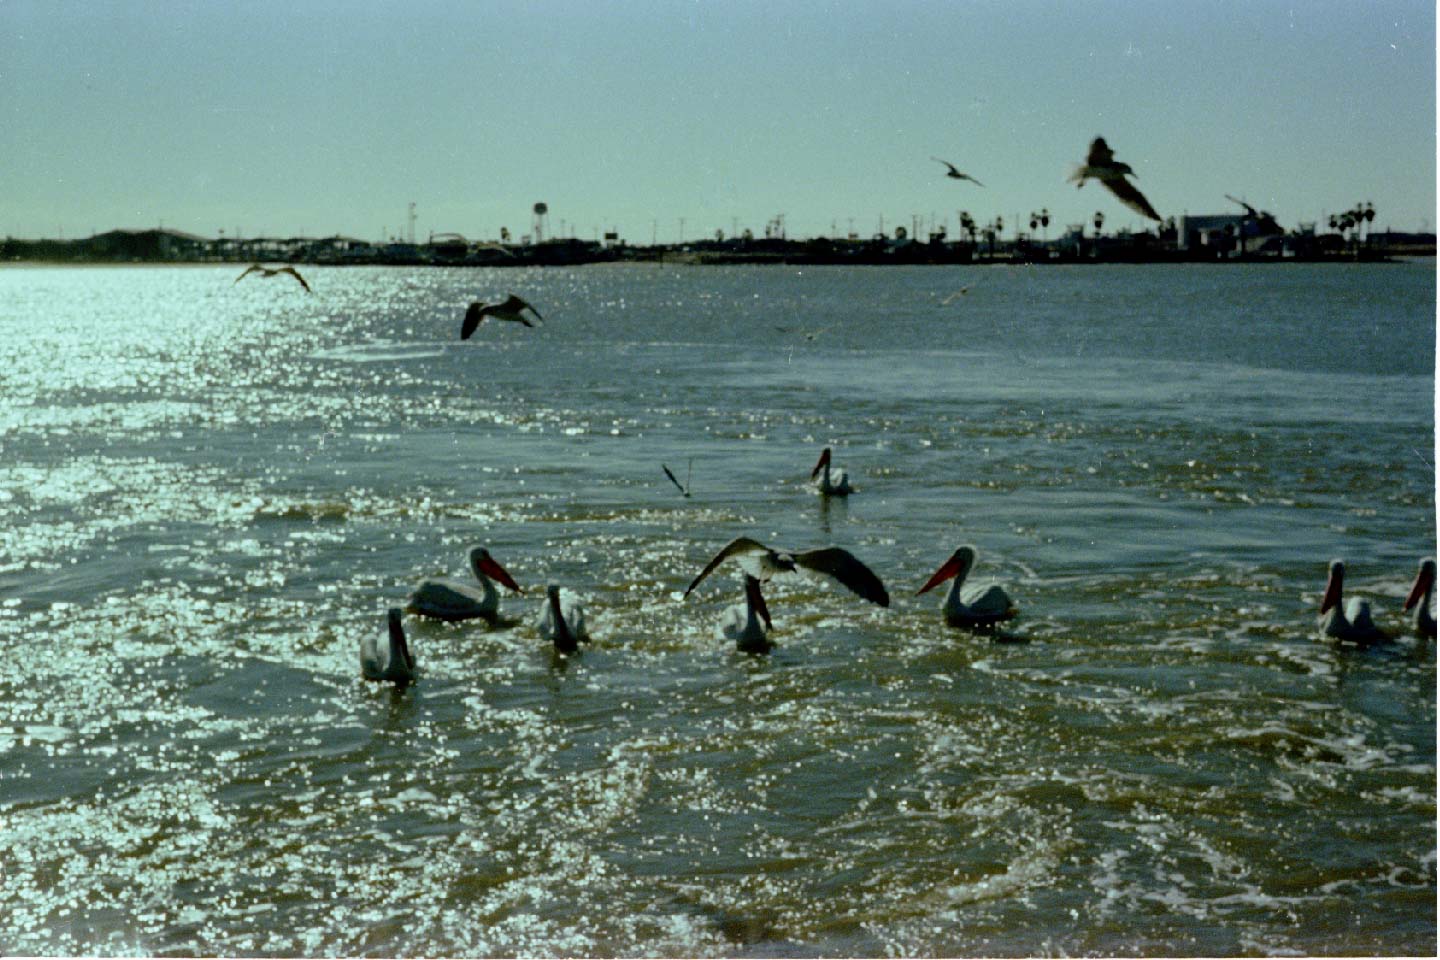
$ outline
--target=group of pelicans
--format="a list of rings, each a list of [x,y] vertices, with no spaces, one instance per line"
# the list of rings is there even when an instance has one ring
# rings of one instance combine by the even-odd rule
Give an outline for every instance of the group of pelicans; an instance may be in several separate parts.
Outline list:
[[[741,653],[762,654],[770,652],[772,623],[761,585],[779,575],[812,574],[835,581],[863,600],[888,608],[891,599],[879,576],[847,550],[834,546],[802,551],[779,550],[745,536],[735,538],[715,554],[684,591],[686,599],[712,571],[732,559],[743,570],[744,602],[727,607],[716,624],[715,637],[733,642]],[[403,606],[388,609],[386,630],[360,638],[360,669],[365,680],[392,682],[402,688],[415,679],[417,666],[404,629],[404,614],[450,622],[481,619],[493,626],[500,621],[500,596],[496,583],[517,595],[525,592],[484,546],[474,546],[467,553],[473,582],[440,577],[421,580]],[[940,608],[949,626],[986,633],[1016,616],[1019,610],[1002,584],[968,582],[978,554],[975,547],[966,543],[955,550],[917,591],[917,596],[951,582]],[[1394,636],[1374,623],[1369,600],[1343,597],[1344,561],[1331,561],[1317,625],[1323,638],[1366,646],[1389,641]],[[572,655],[589,639],[584,608],[575,592],[549,583],[533,627],[562,656]],[[1436,638],[1435,601],[1436,560],[1424,557],[1402,608],[1415,635],[1423,640]],[[833,466],[827,446],[810,474],[814,489],[820,496],[846,496],[853,491],[846,472]]]

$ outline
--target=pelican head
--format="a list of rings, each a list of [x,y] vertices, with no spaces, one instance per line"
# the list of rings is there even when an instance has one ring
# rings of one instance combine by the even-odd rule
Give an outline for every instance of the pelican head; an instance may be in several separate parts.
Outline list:
[[[1426,598],[1433,590],[1436,578],[1436,561],[1432,558],[1425,558],[1420,563],[1418,573],[1404,604],[1403,610],[1409,611]]]
[[[404,664],[407,671],[413,673],[415,664],[413,656],[409,648],[403,625],[403,610],[398,607],[392,607],[388,609],[387,618],[388,632],[393,656],[397,652]]]
[[[745,578],[745,589],[748,602],[763,621],[767,630],[773,629],[771,618],[760,588],[760,580],[746,573]]]
[[[1343,560],[1335,559],[1330,562],[1328,578],[1321,602],[1320,612],[1322,616],[1341,601],[1345,566]]]
[[[930,590],[951,578],[958,577],[961,582],[966,578],[976,559],[976,550],[972,545],[966,544],[955,550],[947,561],[937,570],[916,595],[920,595]]]
[[[812,470],[810,477],[813,481],[819,475],[822,470],[828,468],[831,462],[831,448],[827,447],[823,449],[817,462]]]
[[[477,579],[483,583],[487,579],[494,579],[513,592],[523,594],[523,591],[504,568],[492,557],[486,548],[478,546],[472,548],[469,552],[469,560],[472,571]]]

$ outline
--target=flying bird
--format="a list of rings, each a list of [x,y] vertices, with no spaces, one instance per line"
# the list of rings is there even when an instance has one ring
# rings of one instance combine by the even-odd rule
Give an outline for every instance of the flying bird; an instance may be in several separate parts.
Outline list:
[[[1419,570],[1404,604],[1404,608],[1412,625],[1415,636],[1421,639],[1436,639],[1437,633],[1435,610],[1436,560],[1428,557],[1421,560]]]
[[[368,635],[361,638],[359,652],[362,677],[367,680],[380,682],[389,681],[402,688],[415,678],[415,662],[409,649],[402,623],[402,611],[398,608],[391,608],[387,615],[387,631],[383,638],[377,635]]]
[[[1322,597],[1318,627],[1322,636],[1341,641],[1367,645],[1389,640],[1391,636],[1373,623],[1369,601],[1359,598],[1344,599],[1342,595],[1345,563],[1338,559],[1331,562],[1325,590]]]
[[[773,625],[760,588],[760,580],[747,574],[745,578],[745,602],[727,607],[716,626],[716,635],[718,639],[735,641],[737,650],[744,653],[768,653],[773,646],[767,636]]]
[[[524,593],[511,576],[491,555],[485,547],[475,546],[469,552],[468,557],[470,568],[477,582],[470,583],[448,578],[427,578],[419,583],[408,599],[407,610],[418,615],[448,621],[482,618],[493,624],[498,620],[499,596],[491,578],[513,592]]]
[[[471,303],[466,312],[462,326],[461,339],[469,339],[487,316],[500,320],[518,322],[527,327],[535,326],[524,316],[523,311],[528,310],[539,320],[544,320],[533,306],[518,296],[512,294],[505,301],[494,304],[487,304],[479,301]]]
[[[863,599],[883,607],[889,607],[889,596],[882,582],[868,567],[846,550],[834,546],[801,552],[777,551],[749,537],[740,537],[733,540],[718,552],[684,592],[687,597],[705,577],[726,560],[734,557],[746,573],[760,581],[766,581],[777,575],[810,572],[832,579]]]
[[[1263,235],[1283,234],[1284,230],[1278,223],[1272,213],[1260,211],[1244,201],[1226,193],[1226,199],[1243,207],[1246,211],[1245,218],[1256,223],[1258,232]]]
[[[687,483],[682,485],[668,467],[668,466],[662,463],[662,470],[684,497],[691,497],[689,487],[690,474],[687,469]],[[690,465],[693,467],[693,458]]]
[[[1018,609],[1002,586],[994,583],[966,585],[966,580],[976,560],[976,548],[968,544],[960,546],[919,590],[917,596],[928,591],[950,578],[954,580],[942,604],[942,610],[948,623],[952,626],[981,630],[988,629],[1017,615]]]
[[[937,162],[941,163],[948,168],[946,177],[959,180],[968,180],[979,186],[985,186],[975,178],[957,169],[954,165],[949,162],[937,157],[931,157]]]
[[[238,276],[234,282],[238,284],[240,280],[253,273],[257,272],[264,278],[268,278],[283,274],[293,276],[308,293],[313,293],[309,285],[300,273],[291,265],[274,268],[267,267],[255,262]]]
[[[1114,159],[1114,155],[1102,137],[1096,137],[1091,145],[1085,163],[1074,170],[1069,180],[1077,184],[1077,189],[1083,186],[1086,179],[1093,178],[1098,180],[1118,198],[1127,207],[1140,214],[1156,221],[1162,219],[1149,202],[1126,177],[1135,175],[1131,167]]]
[[[825,496],[848,496],[852,491],[847,472],[837,467],[831,468],[831,448],[825,447],[811,474],[811,481],[815,483],[816,492]]]
[[[575,594],[568,589],[563,590],[557,585],[551,584],[546,586],[546,597],[535,627],[543,638],[551,641],[556,652],[568,655],[577,651],[579,642],[590,642],[585,622],[584,610]]]

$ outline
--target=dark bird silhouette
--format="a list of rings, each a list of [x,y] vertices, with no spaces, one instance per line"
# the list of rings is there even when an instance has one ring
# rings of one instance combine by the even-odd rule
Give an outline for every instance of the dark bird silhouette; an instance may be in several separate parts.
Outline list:
[[[1257,224],[1257,232],[1262,235],[1268,235],[1283,234],[1284,231],[1271,213],[1258,210],[1244,201],[1227,194],[1226,199],[1243,207],[1246,211],[1245,218]]]
[[[1127,178],[1135,175],[1131,167],[1114,159],[1114,155],[1102,137],[1097,137],[1092,142],[1085,163],[1074,170],[1068,180],[1077,184],[1077,189],[1083,186],[1086,179],[1093,178],[1098,180],[1127,207],[1140,214],[1158,222],[1162,219],[1149,202]]]
[[[662,463],[662,469],[666,475],[681,493],[685,498],[691,496],[688,486],[689,475],[687,473],[687,485],[682,485],[668,466]]]
[[[402,688],[415,678],[415,662],[407,642],[402,622],[402,611],[398,608],[391,608],[387,615],[387,629],[383,638],[373,635],[363,636],[360,642],[360,660],[362,677],[367,680],[380,682],[389,681]]]
[[[959,180],[967,180],[972,182],[979,186],[985,186],[975,178],[957,169],[954,165],[949,162],[937,157],[932,157],[933,160],[942,164],[947,167],[946,177]]]
[[[498,320],[518,322],[527,327],[535,326],[523,315],[523,311],[528,310],[539,320],[544,320],[536,309],[522,298],[512,294],[504,301],[493,305],[477,301],[469,305],[463,321],[460,339],[469,339],[486,317],[493,317]]]
[[[777,551],[749,537],[738,537],[722,548],[685,590],[685,597],[720,564],[734,556],[747,574],[765,582],[777,575],[790,574],[808,571],[834,580],[863,599],[883,607],[889,607],[889,595],[880,579],[865,565],[845,549],[830,547],[800,552]]]
[[[233,281],[236,283],[253,273],[258,273],[266,279],[281,274],[287,274],[293,276],[308,293],[313,293],[309,285],[300,273],[292,266],[288,265],[276,268],[271,268],[255,262]]]

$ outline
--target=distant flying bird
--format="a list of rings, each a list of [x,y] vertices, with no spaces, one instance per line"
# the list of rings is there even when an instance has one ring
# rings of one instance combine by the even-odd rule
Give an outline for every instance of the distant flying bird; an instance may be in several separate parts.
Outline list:
[[[837,547],[830,547],[800,552],[778,551],[748,537],[738,537],[722,548],[685,590],[685,597],[689,595],[704,578],[723,562],[734,557],[747,574],[763,582],[777,575],[805,572],[815,573],[834,580],[863,599],[883,607],[889,607],[889,597],[884,585],[870,569],[849,552]]]
[[[402,688],[415,678],[415,662],[408,645],[402,623],[402,611],[398,608],[391,608],[387,615],[387,632],[383,639],[372,634],[361,638],[360,645],[360,661],[362,677],[367,680],[380,682],[389,681]]]
[[[976,630],[985,630],[1014,617],[1019,611],[1003,587],[993,583],[966,586],[966,579],[975,562],[977,549],[967,544],[958,548],[916,594],[922,594],[953,577],[953,583],[942,604],[942,610],[948,624]]]
[[[961,297],[968,295],[971,286],[967,285],[945,297],[941,302],[942,306],[950,304]]]
[[[974,177],[962,172],[949,162],[937,157],[931,157],[937,162],[941,163],[948,168],[946,176],[949,178],[961,180],[968,180],[983,188],[984,185]]]
[[[1373,621],[1369,601],[1359,598],[1343,599],[1344,562],[1338,559],[1331,562],[1327,581],[1321,604],[1317,627],[1322,635],[1336,640],[1355,643],[1363,646],[1390,640],[1390,635],[1378,627]]]
[[[535,326],[522,313],[527,309],[535,315],[536,319],[544,320],[533,306],[518,296],[512,294],[505,301],[495,304],[488,304],[481,302],[473,302],[466,311],[462,327],[461,339],[469,339],[486,317],[491,316],[498,320],[518,322],[527,327]]]
[[[1255,222],[1259,233],[1264,235],[1277,234],[1283,234],[1284,231],[1271,213],[1258,210],[1244,201],[1230,195],[1226,193],[1225,198],[1243,207],[1246,212],[1245,218]]]
[[[689,487],[690,474],[687,469],[687,483],[682,485],[668,467],[668,466],[662,463],[662,469],[666,475],[681,493],[685,497],[691,497]],[[690,462],[693,467],[693,458]]]
[[[1115,156],[1102,137],[1096,137],[1091,145],[1085,163],[1074,170],[1068,180],[1077,184],[1077,189],[1083,186],[1086,179],[1091,178],[1097,179],[1106,187],[1126,206],[1136,212],[1158,222],[1162,219],[1149,202],[1126,177],[1135,175],[1130,165],[1113,160]]]
[[[294,267],[290,265],[274,268],[266,267],[259,263],[255,263],[246,269],[233,283],[237,283],[250,274],[258,272],[262,277],[267,278],[282,274],[292,275],[308,293],[313,293],[308,283]]]
[[[807,340],[813,341],[823,332],[829,327],[822,327],[810,329],[803,329],[785,326],[776,325],[775,329],[780,332],[785,333],[795,333],[801,335]]]

